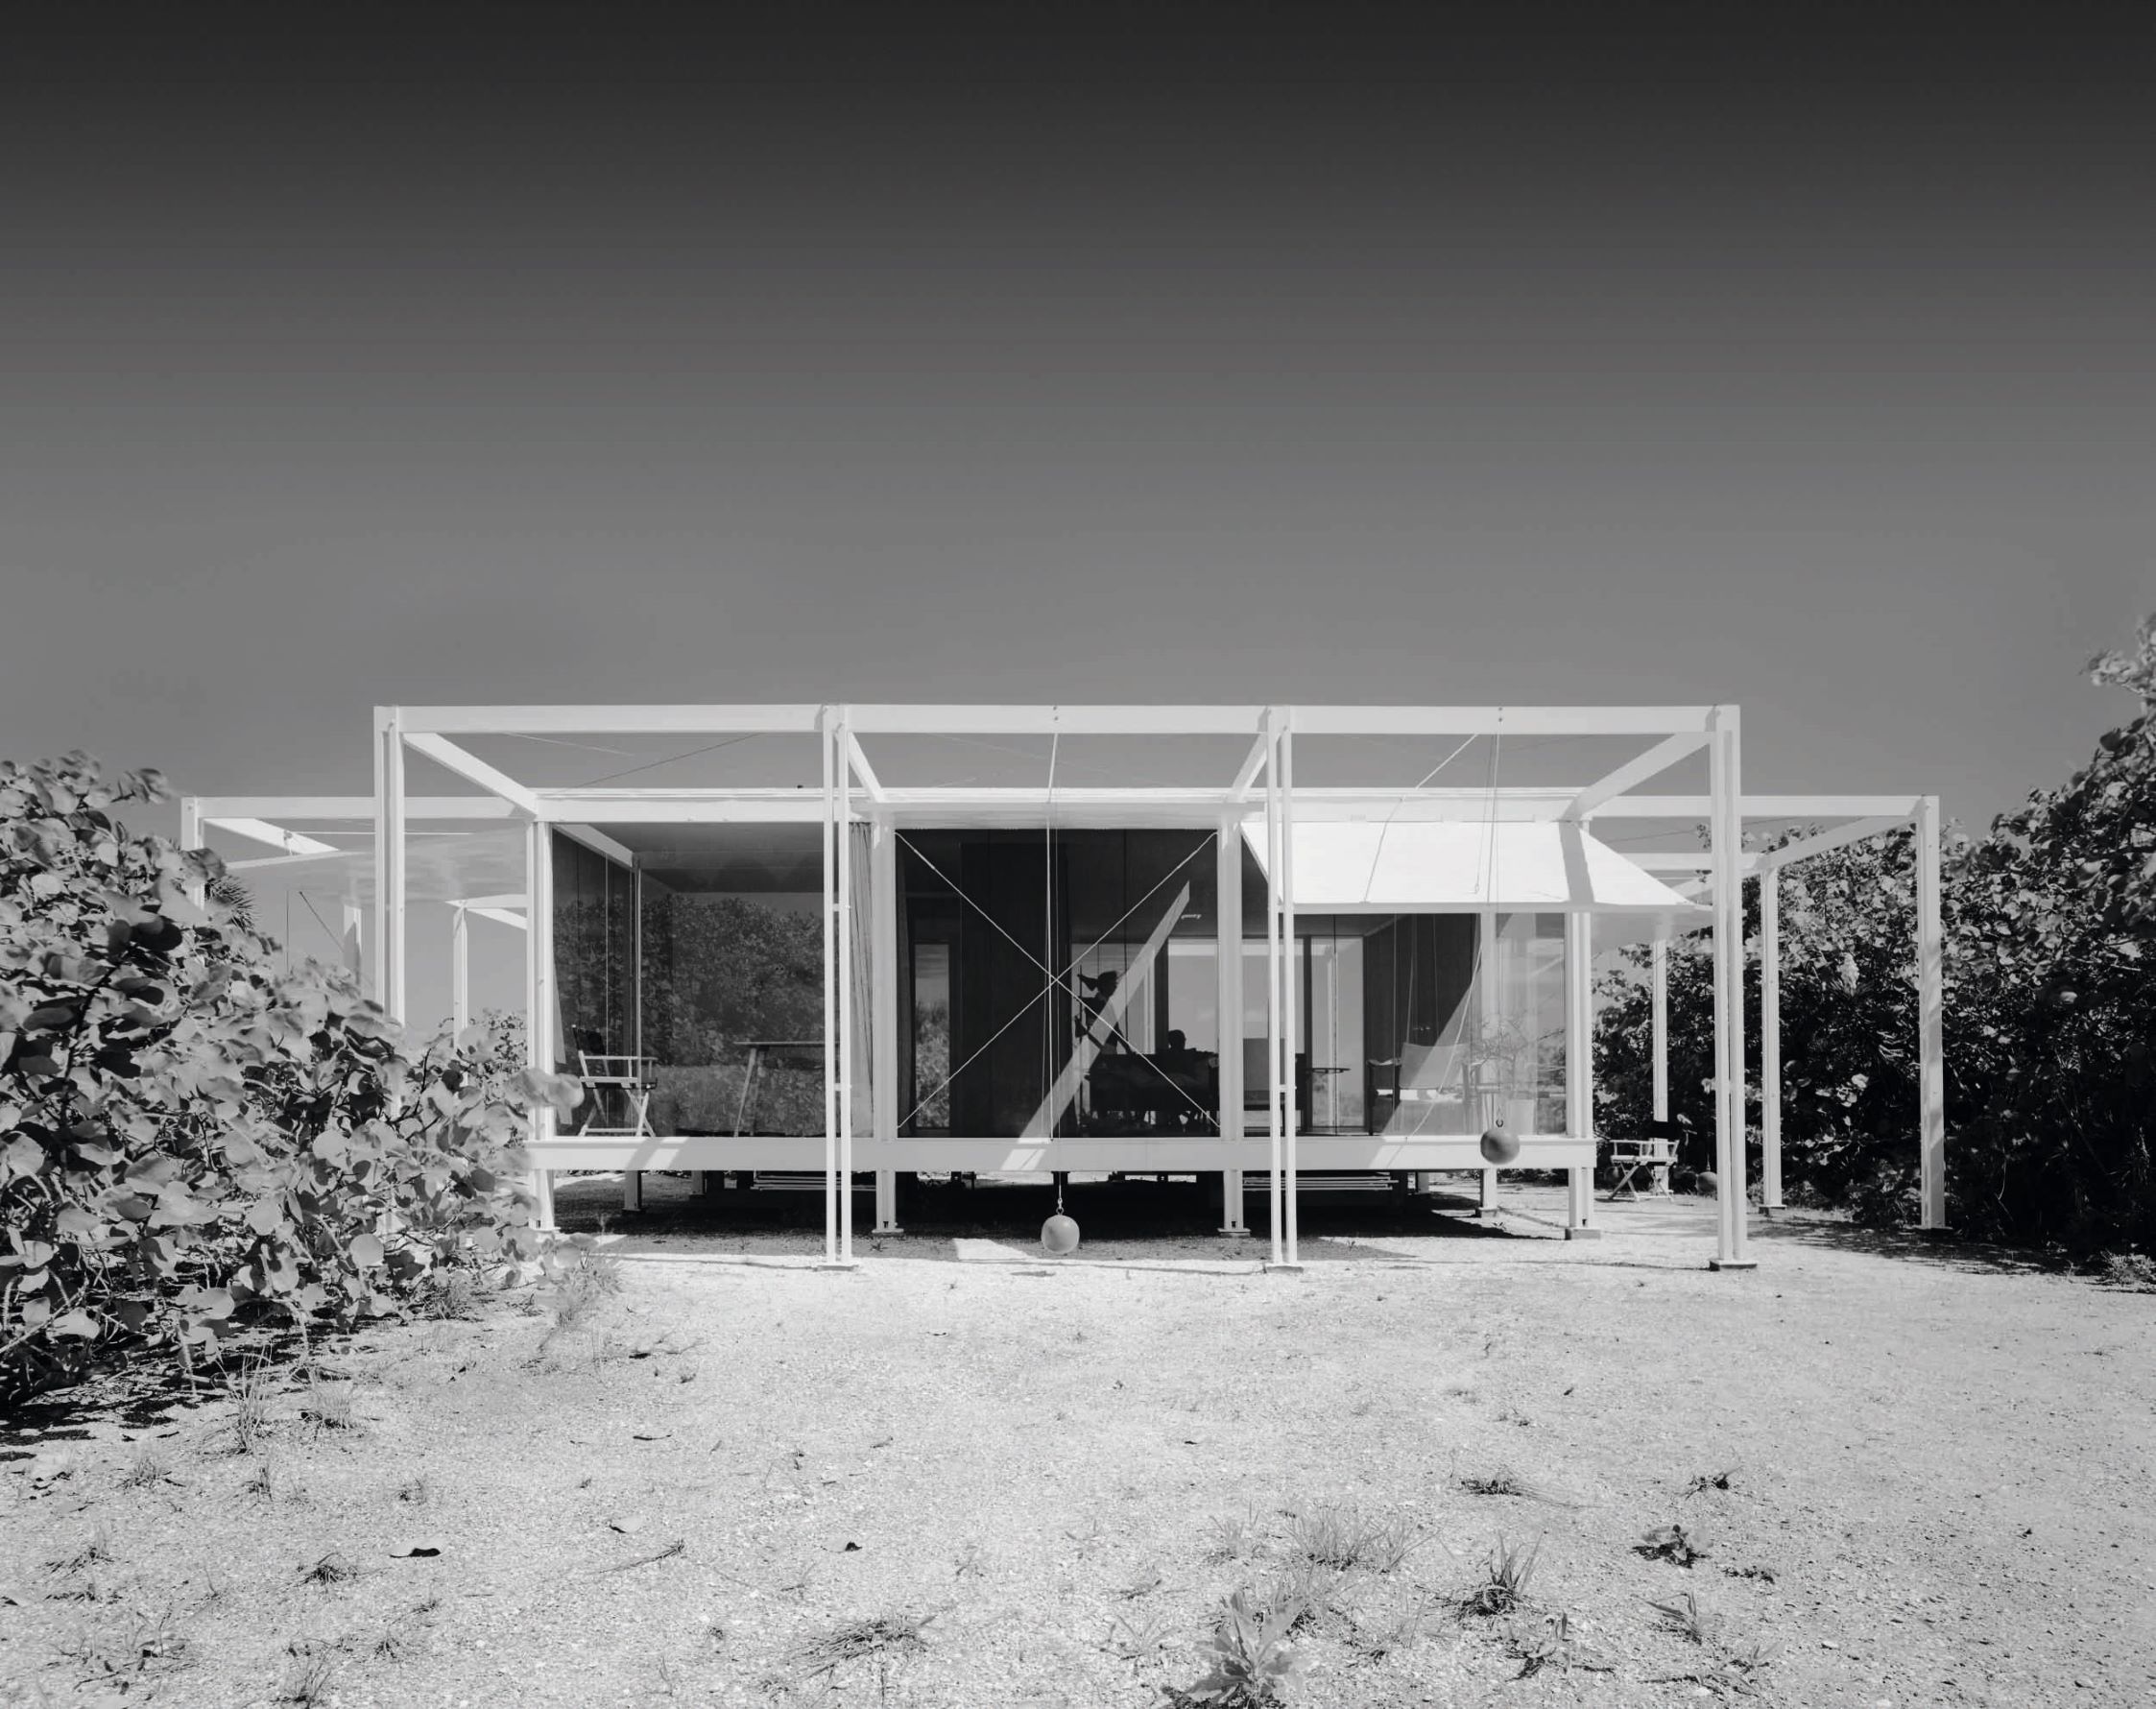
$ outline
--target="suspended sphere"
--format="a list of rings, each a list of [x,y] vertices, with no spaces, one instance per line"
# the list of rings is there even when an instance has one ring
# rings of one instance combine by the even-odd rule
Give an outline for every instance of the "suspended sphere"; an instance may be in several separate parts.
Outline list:
[[[1509,1164],[1517,1160],[1521,1149],[1519,1138],[1508,1130],[1501,1121],[1497,1121],[1485,1128],[1480,1136],[1479,1144],[1480,1154],[1488,1165],[1497,1166]]]
[[[1043,1249],[1051,1255],[1062,1256],[1075,1251],[1080,1242],[1080,1230],[1076,1221],[1060,1212],[1048,1217],[1042,1226],[1041,1239]]]

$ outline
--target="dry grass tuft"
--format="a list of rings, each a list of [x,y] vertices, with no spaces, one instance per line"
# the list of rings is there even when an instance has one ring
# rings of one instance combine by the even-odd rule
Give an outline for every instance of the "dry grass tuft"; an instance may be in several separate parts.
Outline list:
[[[324,1704],[329,1701],[335,1673],[334,1660],[327,1651],[306,1646],[295,1648],[276,1690],[275,1702],[306,1706]]]
[[[349,1581],[360,1577],[360,1569],[337,1551],[331,1551],[301,1571],[300,1579],[303,1584],[326,1586]]]
[[[264,1358],[257,1357],[242,1363],[226,1390],[229,1408],[227,1423],[227,1442],[230,1452],[239,1456],[253,1453],[265,1445],[272,1429],[275,1386]]]
[[[850,1622],[807,1641],[796,1656],[806,1679],[827,1678],[840,1668],[857,1662],[873,1663],[880,1679],[886,1679],[892,1663],[924,1651],[927,1647],[921,1633],[937,1617],[934,1612],[920,1616],[890,1614]]]
[[[1481,1579],[1459,1600],[1458,1608],[1463,1616],[1494,1617],[1508,1614],[1522,1606],[1539,1559],[1539,1545],[1509,1544],[1500,1534],[1486,1559]]]
[[[1417,1527],[1404,1514],[1386,1517],[1367,1514],[1348,1503],[1325,1503],[1295,1518],[1290,1530],[1290,1543],[1295,1553],[1309,1562],[1343,1573],[1368,1572],[1386,1575],[1397,1570],[1417,1545]]]
[[[121,1487],[129,1489],[152,1488],[167,1482],[177,1482],[166,1461],[155,1447],[146,1444],[138,1448],[120,1477]]]

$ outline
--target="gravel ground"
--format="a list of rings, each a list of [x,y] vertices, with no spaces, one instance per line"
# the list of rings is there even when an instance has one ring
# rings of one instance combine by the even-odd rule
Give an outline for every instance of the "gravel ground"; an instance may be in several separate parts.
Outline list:
[[[820,1272],[821,1201],[701,1206],[658,1178],[643,1216],[607,1218],[622,1288],[566,1332],[511,1294],[470,1320],[386,1327],[330,1351],[328,1388],[279,1393],[263,1447],[232,1453],[230,1407],[42,1409],[0,1470],[0,1702],[389,1705],[824,1703],[1138,1706],[1192,1682],[1223,1598],[1295,1573],[1313,1527],[1353,1516],[1413,1543],[1401,1561],[1316,1578],[1301,1700],[1319,1705],[1696,1703],[1747,1682],[1725,1659],[1763,1641],[1772,1658],[1748,1677],[1764,1700],[1791,1705],[2145,1704],[2156,1700],[2156,1302],[1975,1253],[1798,1219],[1761,1229],[1757,1273],[1710,1274],[1711,1208],[1691,1199],[1610,1207],[1601,1242],[1549,1239],[1558,1194],[1512,1188],[1496,1230],[1416,1204],[1309,1207],[1302,1274],[1264,1274],[1252,1242],[1164,1231],[1202,1220],[1189,1189],[1080,1189],[1073,1213],[1121,1237],[1049,1262],[1033,1242],[1043,1196],[992,1187],[913,1208],[920,1231],[862,1248],[856,1272]],[[1456,1611],[1498,1535],[1540,1548],[1521,1611],[1489,1618]],[[1648,1531],[1676,1522],[1706,1553],[1688,1569],[1639,1552]],[[1709,1625],[1705,1644],[1675,1634],[1647,1604],[1691,1592]],[[566,1183],[563,1220],[598,1223],[615,1182]],[[1519,1651],[1563,1612],[1571,1648],[1526,1677]]]

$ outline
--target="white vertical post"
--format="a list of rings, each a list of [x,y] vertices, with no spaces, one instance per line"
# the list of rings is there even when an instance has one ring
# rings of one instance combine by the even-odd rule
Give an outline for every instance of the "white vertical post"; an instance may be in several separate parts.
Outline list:
[[[529,1067],[551,1073],[556,1064],[553,1040],[553,886],[549,827],[536,819],[526,825],[526,1054]],[[556,1223],[550,1171],[535,1159],[533,1184],[539,1226],[551,1229]],[[553,1137],[554,1111],[541,1102],[531,1111],[528,1127],[532,1143],[541,1144]]]
[[[1296,929],[1294,890],[1293,707],[1284,709],[1280,741],[1281,831],[1281,884],[1282,961],[1282,1128],[1284,1136],[1285,1265],[1299,1269],[1299,1141],[1297,1055],[1301,1033],[1299,1010],[1302,962]]]
[[[873,932],[871,1011],[871,1094],[873,1137],[878,1142],[896,1141],[898,1113],[898,939],[899,906],[897,879],[897,833],[887,814],[875,814],[871,828],[871,926]],[[898,1235],[896,1170],[879,1165],[875,1172],[875,1232],[880,1235]]]
[[[1783,1209],[1781,1038],[1779,989],[1779,868],[1764,865],[1760,873],[1761,932],[1761,991],[1762,1047],[1762,1213]]]
[[[823,1052],[826,1157],[826,1266],[838,1265],[838,1181],[836,966],[835,900],[836,854],[834,834],[835,796],[833,770],[832,709],[826,706],[818,714],[822,763]]]
[[[1567,1050],[1566,1067],[1567,1129],[1570,1138],[1593,1140],[1593,915],[1583,912],[1569,912],[1565,915]],[[1568,1169],[1567,1239],[1593,1239],[1600,1233],[1592,1226],[1593,1166]]]
[[[1743,971],[1739,724],[1735,706],[1716,707],[1711,751],[1711,854],[1713,880],[1713,953],[1718,1197],[1716,1270],[1755,1267],[1747,1254]]]
[[[1941,908],[1940,821],[1938,797],[1921,796],[1915,819],[1918,960],[1921,1227],[1939,1230],[1947,1227],[1945,1111],[1943,1061],[1944,960]]]
[[[830,737],[837,796],[834,824],[837,903],[836,913],[838,1022],[839,1262],[852,1264],[853,1205],[852,1192],[856,1021],[853,981],[854,935],[852,917],[852,779],[847,710],[840,708]]]
[[[374,813],[375,939],[376,943],[374,999],[391,1017],[400,1022],[405,1018],[405,855],[404,753],[397,708],[375,709]]]
[[[1219,1136],[1231,1158],[1238,1155],[1244,1133],[1242,938],[1242,834],[1239,809],[1223,813],[1217,831],[1216,863],[1216,987],[1218,1071],[1217,1076]],[[1243,1202],[1243,1170],[1237,1166],[1224,1169],[1222,1235],[1248,1236]]]
[[[462,903],[454,903],[451,928],[451,999],[452,1042],[460,1039],[470,1023],[468,925],[467,910]]]
[[[1652,1116],[1657,1124],[1666,1124],[1669,1120],[1668,1068],[1667,978],[1667,927],[1661,926],[1650,947],[1650,996],[1652,1061]],[[1669,1190],[1669,1169],[1667,1165],[1657,1165],[1654,1175],[1655,1190],[1665,1192]]]
[[[1476,1009],[1479,1033],[1478,1046],[1497,1031],[1499,1010],[1497,982],[1498,945],[1496,910],[1488,907],[1477,915]],[[1494,1111],[1489,1107],[1490,1094],[1484,1084],[1484,1062],[1478,1061],[1473,1071],[1475,1106],[1466,1112],[1477,1134],[1489,1125],[1493,1116],[1509,1116],[1501,1105]],[[1494,1216],[1498,1209],[1499,1177],[1497,1167],[1486,1167],[1480,1170],[1477,1216]]]
[[[1267,903],[1267,1005],[1268,1126],[1270,1139],[1269,1215],[1272,1264],[1284,1264],[1282,1182],[1283,1151],[1281,1077],[1282,989],[1279,893],[1282,879],[1279,721],[1277,709],[1268,707],[1265,715],[1267,747],[1266,769]]]

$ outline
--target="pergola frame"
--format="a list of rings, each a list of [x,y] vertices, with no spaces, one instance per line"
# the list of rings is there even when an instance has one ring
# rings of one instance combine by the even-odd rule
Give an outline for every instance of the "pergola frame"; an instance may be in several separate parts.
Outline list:
[[[1282,1269],[1299,1267],[1296,1182],[1309,1145],[1313,1167],[1482,1168],[1473,1136],[1305,1138],[1296,1132],[1293,832],[1298,806],[1337,817],[1369,810],[1409,818],[1591,821],[1597,817],[1707,821],[1709,849],[1629,856],[1647,871],[1700,872],[1713,906],[1719,1199],[1715,1267],[1747,1268],[1741,881],[1762,879],[1765,1017],[1763,1195],[1769,1212],[1781,1205],[1776,871],[1806,855],[1913,821],[1919,843],[1920,1088],[1925,1224],[1944,1224],[1936,797],[1742,796],[1737,707],[924,706],[806,704],[776,706],[377,707],[373,797],[227,798],[182,807],[189,840],[213,824],[309,857],[274,819],[367,818],[374,832],[374,993],[395,1017],[405,1014],[405,827],[419,818],[507,818],[526,827],[526,893],[453,903],[460,941],[465,913],[527,901],[526,975],[530,1061],[550,1069],[556,1061],[550,828],[635,865],[594,823],[817,822],[822,826],[826,1005],[826,1263],[852,1264],[855,1081],[864,1056],[853,1000],[854,826],[866,826],[872,914],[868,1058],[879,1230],[896,1232],[895,1173],[908,1168],[1220,1170],[1226,1191],[1228,1232],[1239,1232],[1244,1153],[1240,1051],[1221,1049],[1220,1135],[1201,1142],[1098,1138],[1003,1142],[982,1162],[983,1140],[898,1137],[895,907],[898,831],[910,826],[1187,827],[1216,833],[1222,935],[1240,915],[1240,829],[1262,818],[1267,859],[1267,1108],[1271,1257]],[[1248,736],[1252,744],[1234,777],[1212,786],[917,788],[887,782],[868,760],[863,735]],[[458,736],[604,734],[809,734],[819,738],[821,791],[775,787],[611,788],[527,785],[469,752]],[[1296,787],[1293,751],[1297,736],[1639,736],[1650,745],[1607,775],[1579,785],[1475,788]],[[1526,1139],[1517,1167],[1568,1169],[1567,1236],[1593,1236],[1592,920],[1567,915],[1567,1133]],[[797,1142],[564,1139],[541,1111],[530,1137],[544,1215],[551,1221],[551,1167],[709,1167],[696,1152],[724,1143],[731,1168],[798,1167]],[[1739,838],[1745,819],[1852,820],[1765,856],[1746,856]],[[480,797],[410,797],[403,784],[406,754],[417,753],[488,792]],[[1707,795],[1653,796],[1631,791],[1701,747],[1710,755]],[[1666,1118],[1666,930],[1653,944],[1657,1115]],[[1220,1014],[1241,1012],[1239,924],[1236,953],[1218,955]]]

